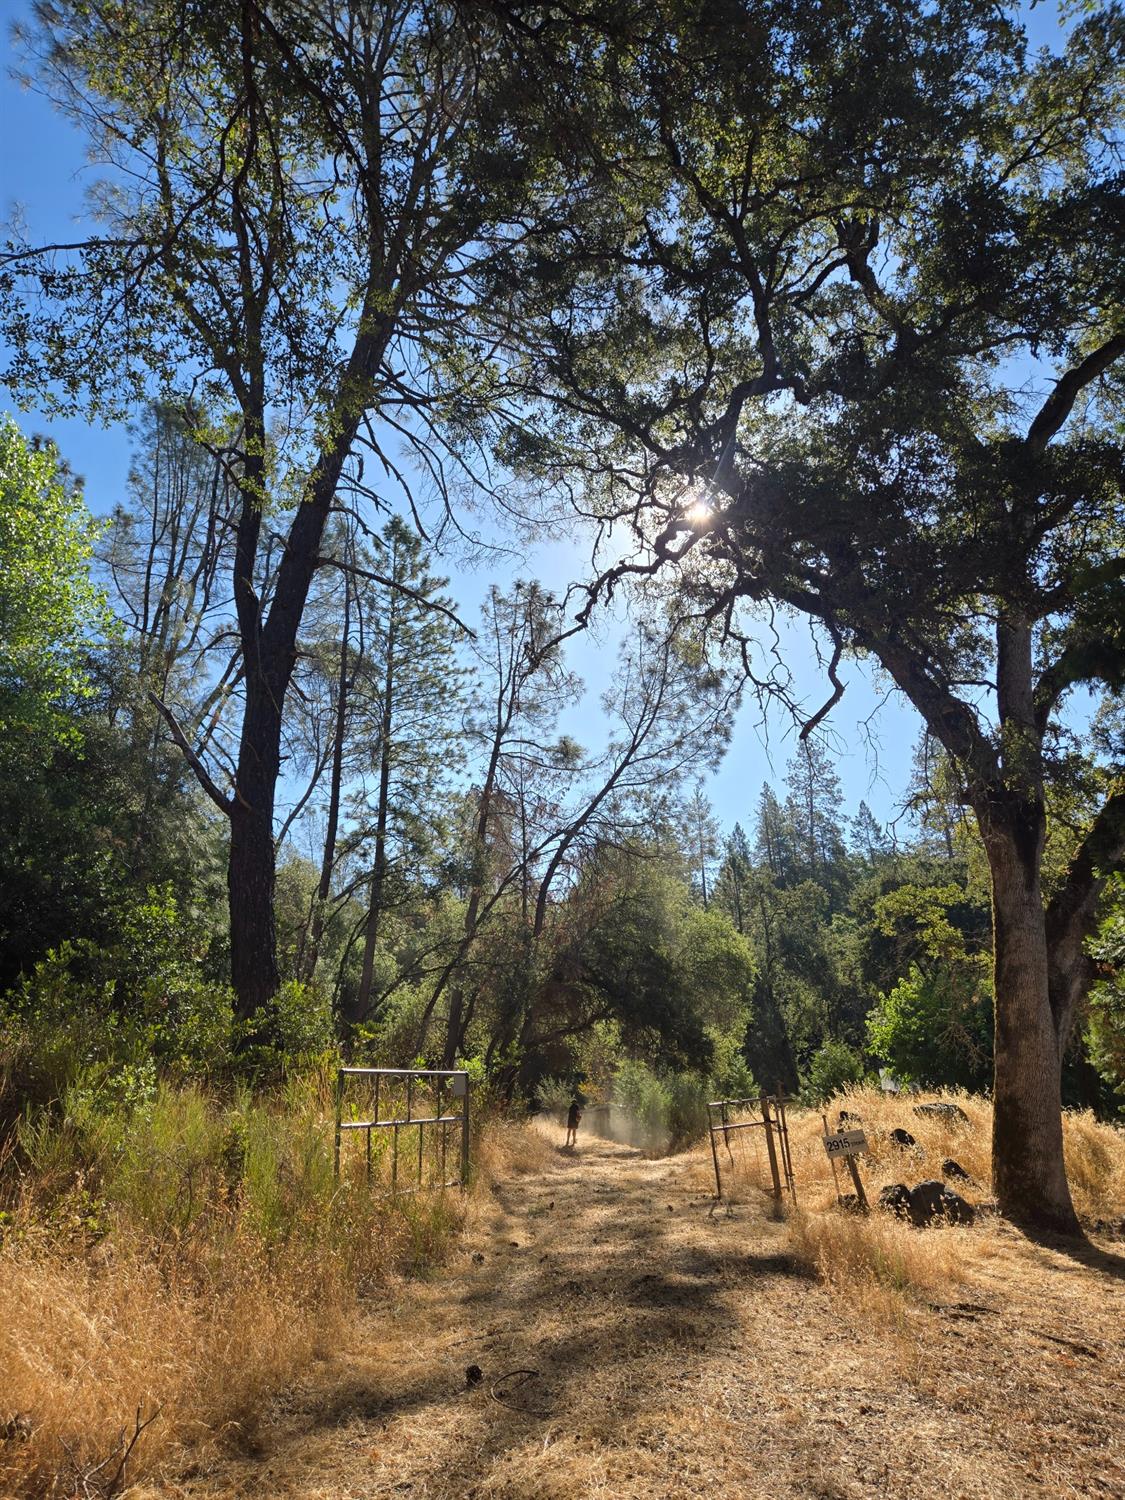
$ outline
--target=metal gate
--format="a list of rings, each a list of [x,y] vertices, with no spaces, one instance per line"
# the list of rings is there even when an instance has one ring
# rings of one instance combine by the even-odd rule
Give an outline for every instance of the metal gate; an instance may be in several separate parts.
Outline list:
[[[469,1154],[470,1086],[466,1071],[340,1067],[336,1079],[334,1169],[337,1180],[341,1174],[342,1141],[346,1132],[364,1132],[364,1174],[369,1184],[377,1181],[390,1193],[416,1192],[425,1189],[469,1185]],[[455,1161],[457,1176],[450,1176],[451,1156]]]
[[[723,1183],[720,1139],[728,1161],[728,1176],[733,1177],[739,1172],[733,1147],[751,1139],[745,1132],[763,1130],[774,1199],[780,1200],[784,1189],[795,1202],[795,1189],[783,1093],[780,1089],[773,1095],[763,1095],[753,1098],[715,1101],[708,1104],[709,1128],[715,1175],[717,1199],[723,1199]]]

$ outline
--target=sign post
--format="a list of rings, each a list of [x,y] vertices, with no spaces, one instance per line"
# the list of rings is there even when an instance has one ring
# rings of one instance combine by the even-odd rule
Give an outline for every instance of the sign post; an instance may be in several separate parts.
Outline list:
[[[856,1157],[867,1151],[867,1142],[863,1131],[857,1129],[836,1131],[833,1135],[828,1132],[826,1116],[821,1115],[824,1126],[823,1143],[836,1177],[836,1159],[844,1159],[855,1187],[857,1199],[865,1210],[869,1205],[856,1163]]]

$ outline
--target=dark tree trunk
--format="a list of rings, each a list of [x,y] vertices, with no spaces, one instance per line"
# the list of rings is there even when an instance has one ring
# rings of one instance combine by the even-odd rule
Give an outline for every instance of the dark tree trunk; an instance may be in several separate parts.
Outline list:
[[[1041,888],[1041,863],[1046,834],[1041,732],[1036,719],[1033,683],[1033,642],[1031,622],[1018,611],[1011,611],[997,624],[997,705],[1001,731],[1003,781],[977,787],[972,799],[989,862],[992,888],[995,1021],[993,1120],[993,1184],[1002,1213],[1031,1225],[1072,1233],[1079,1230],[1065,1173],[1061,1109],[1061,1059],[1063,1047],[1051,1003],[1047,924]]]
[[[280,716],[261,677],[247,681],[246,715],[240,753],[236,797],[231,801],[228,877],[231,948],[231,977],[235,995],[235,1014],[244,1021],[252,1018],[273,998],[279,986],[274,907],[275,880],[274,797],[279,766]]]

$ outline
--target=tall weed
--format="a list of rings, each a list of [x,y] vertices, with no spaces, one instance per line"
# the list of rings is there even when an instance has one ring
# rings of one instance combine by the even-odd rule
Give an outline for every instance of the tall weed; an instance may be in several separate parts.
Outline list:
[[[465,1199],[457,1192],[391,1197],[347,1164],[339,1183],[334,1175],[332,1095],[330,1070],[313,1070],[264,1095],[242,1087],[225,1097],[163,1080],[149,1091],[108,1088],[98,1070],[79,1070],[59,1101],[28,1107],[18,1124],[1,1184],[0,1279],[6,1290],[0,1333],[0,1418],[25,1417],[32,1434],[27,1442],[0,1443],[0,1493],[54,1494],[106,1457],[139,1408],[162,1413],[141,1439],[130,1467],[134,1478],[176,1465],[186,1445],[195,1450],[245,1436],[262,1397],[338,1336],[358,1294],[399,1274],[418,1272],[440,1261],[461,1224]]]

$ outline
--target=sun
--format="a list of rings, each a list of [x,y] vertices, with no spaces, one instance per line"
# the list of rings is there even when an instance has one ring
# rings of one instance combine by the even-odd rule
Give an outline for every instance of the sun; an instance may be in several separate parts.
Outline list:
[[[703,528],[713,519],[714,511],[705,486],[694,480],[687,487],[681,497],[683,518],[694,528]]]

